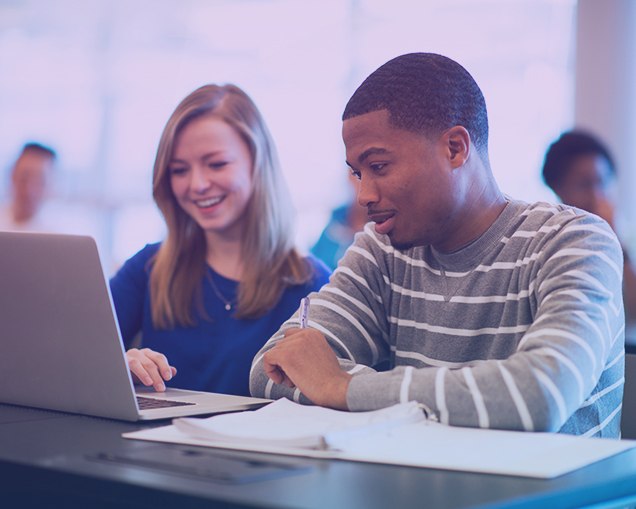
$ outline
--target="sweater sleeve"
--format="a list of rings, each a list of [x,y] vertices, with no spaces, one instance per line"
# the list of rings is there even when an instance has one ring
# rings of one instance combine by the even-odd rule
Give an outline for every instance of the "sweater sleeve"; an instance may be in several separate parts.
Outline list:
[[[329,282],[318,291],[310,294],[311,307],[308,319],[308,326],[316,329],[324,335],[338,357],[342,369],[352,374],[375,373],[374,367],[387,361],[389,356],[387,315],[385,311],[385,298],[388,298],[386,278],[377,267],[383,261],[374,259],[373,238],[364,232],[357,235],[353,245],[348,249],[335,272],[331,276]],[[250,392],[255,396],[277,399],[283,397],[304,403],[311,402],[297,390],[274,384],[264,372],[262,362],[263,354],[274,346],[284,335],[285,330],[299,326],[298,309],[268,341],[254,358],[250,375]]]
[[[309,325],[323,333],[339,358],[343,368],[354,375],[348,388],[347,403],[351,411],[373,410],[412,400],[418,401],[442,422],[451,425],[519,430],[584,432],[593,429],[580,426],[581,419],[572,417],[579,411],[597,413],[597,401],[613,388],[621,385],[620,363],[624,333],[624,320],[621,293],[622,258],[618,240],[607,224],[591,214],[577,215],[541,238],[541,243],[530,254],[527,294],[511,297],[533,300],[533,319],[529,325],[518,325],[523,331],[512,354],[501,357],[483,351],[475,344],[473,360],[453,366],[433,363],[424,367],[403,364],[387,371],[371,369],[387,359],[392,366],[396,362],[390,346],[396,342],[388,333],[399,334],[400,327],[417,328],[417,316],[400,305],[392,288],[390,264],[401,254],[393,251],[390,257],[383,255],[392,248],[383,244],[368,230],[359,235],[326,286],[313,297]],[[269,381],[262,369],[262,354],[280,338],[285,328],[299,326],[295,315],[278,332],[255,358],[252,370],[252,388],[254,395],[274,398],[285,397],[303,401],[302,395]],[[604,408],[608,420],[620,412],[620,393],[615,391]],[[417,364],[421,355],[414,351],[413,363]],[[591,420],[598,422],[599,416],[595,414]]]

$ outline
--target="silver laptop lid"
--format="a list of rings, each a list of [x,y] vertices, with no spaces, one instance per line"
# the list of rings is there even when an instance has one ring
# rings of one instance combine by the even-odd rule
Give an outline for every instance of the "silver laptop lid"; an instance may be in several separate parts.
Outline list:
[[[116,321],[108,284],[104,275],[95,242],[91,237],[53,234],[0,232],[0,402],[135,421],[138,415],[131,377],[126,364],[123,346]]]

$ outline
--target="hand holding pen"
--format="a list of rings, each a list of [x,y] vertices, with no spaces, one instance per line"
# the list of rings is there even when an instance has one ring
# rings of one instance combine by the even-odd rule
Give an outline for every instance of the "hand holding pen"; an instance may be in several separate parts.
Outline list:
[[[351,375],[341,368],[337,357],[324,336],[318,329],[308,328],[308,320],[310,300],[307,296],[301,300],[298,314],[299,328],[288,327],[281,339],[268,351],[263,356],[263,371],[273,382],[299,391],[315,404],[348,411],[346,397]]]
[[[264,356],[265,370],[269,377],[277,384],[283,384],[289,387],[295,387],[293,383],[289,378],[281,367],[277,366],[268,366],[267,359],[272,357],[273,351],[274,350],[280,351],[280,345],[289,341],[290,338],[299,331],[292,328],[285,332],[285,337],[279,342],[277,346]],[[299,322],[299,329],[307,329],[310,301],[308,297],[303,297],[300,302],[300,306],[298,314]]]

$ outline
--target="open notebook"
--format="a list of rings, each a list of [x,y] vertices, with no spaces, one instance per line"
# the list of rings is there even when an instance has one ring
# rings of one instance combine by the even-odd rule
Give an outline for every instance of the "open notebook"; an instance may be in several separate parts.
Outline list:
[[[219,413],[258,407],[270,402],[264,399],[173,389],[159,393],[137,387],[143,401],[150,404],[151,408],[140,409],[128,368],[109,289],[94,240],[86,236],[33,233],[0,232],[0,402],[133,421],[171,418],[178,416]]]
[[[369,462],[541,478],[552,478],[585,466],[636,446],[636,441],[627,441],[588,438],[550,433],[535,433],[452,427],[428,420],[415,402],[407,403],[372,412],[342,412],[319,407],[303,406],[284,399],[258,410],[204,419],[175,419],[173,425],[123,434],[126,438],[272,453],[277,454]]]
[[[241,413],[221,416],[215,419],[204,419],[186,418],[176,419],[172,422],[178,430],[191,437],[245,447],[273,446],[287,448],[302,448],[324,450],[328,449],[337,450],[345,449],[350,442],[379,432],[386,431],[405,424],[419,422],[425,420],[425,415],[415,401],[405,405],[399,405],[371,412],[348,412],[296,404],[286,399],[281,399],[263,408],[250,414]]]

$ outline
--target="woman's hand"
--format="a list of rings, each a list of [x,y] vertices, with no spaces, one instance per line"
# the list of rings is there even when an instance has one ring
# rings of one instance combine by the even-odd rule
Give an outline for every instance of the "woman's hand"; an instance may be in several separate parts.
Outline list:
[[[170,380],[177,372],[176,368],[169,365],[167,358],[162,354],[147,348],[140,349],[132,348],[126,352],[126,356],[129,368],[136,383],[141,383],[146,386],[152,386],[157,392],[162,392],[166,389],[164,381]]]

